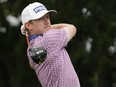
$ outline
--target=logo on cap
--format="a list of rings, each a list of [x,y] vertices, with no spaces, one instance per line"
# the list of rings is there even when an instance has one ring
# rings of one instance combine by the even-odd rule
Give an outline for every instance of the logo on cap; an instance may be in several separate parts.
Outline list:
[[[37,13],[43,10],[48,10],[44,7],[46,6],[41,6],[43,5],[39,6],[33,9],[35,13]]]

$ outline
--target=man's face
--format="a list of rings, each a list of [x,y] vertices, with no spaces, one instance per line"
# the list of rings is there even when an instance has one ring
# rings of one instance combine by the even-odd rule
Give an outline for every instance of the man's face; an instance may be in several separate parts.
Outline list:
[[[42,18],[41,18],[34,20],[32,20],[28,23],[30,23],[29,26],[29,30],[30,34],[42,34],[50,29],[51,24],[49,14],[44,15]]]

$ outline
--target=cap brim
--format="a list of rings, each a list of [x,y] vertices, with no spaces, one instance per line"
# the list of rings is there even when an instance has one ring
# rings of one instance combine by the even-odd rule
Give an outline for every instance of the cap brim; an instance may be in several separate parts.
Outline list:
[[[56,10],[49,10],[48,14],[49,12],[51,17],[52,16],[58,13],[57,12]]]
[[[50,15],[53,15],[57,13],[57,12],[58,11],[54,10],[45,11],[47,10],[43,11],[42,10],[41,14],[38,14],[32,18],[31,19],[31,20],[38,19],[44,16],[45,14],[50,13]]]
[[[58,12],[55,10],[50,10],[47,12],[55,14]]]

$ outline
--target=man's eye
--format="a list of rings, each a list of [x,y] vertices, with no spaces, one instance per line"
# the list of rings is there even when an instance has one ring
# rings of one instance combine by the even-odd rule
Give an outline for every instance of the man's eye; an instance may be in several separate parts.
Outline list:
[[[46,18],[49,18],[49,15],[46,15]]]

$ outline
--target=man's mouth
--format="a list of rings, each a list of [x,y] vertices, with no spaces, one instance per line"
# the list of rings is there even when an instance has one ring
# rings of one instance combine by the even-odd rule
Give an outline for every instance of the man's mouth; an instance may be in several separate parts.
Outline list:
[[[47,26],[45,27],[43,28],[47,30],[51,27]]]

